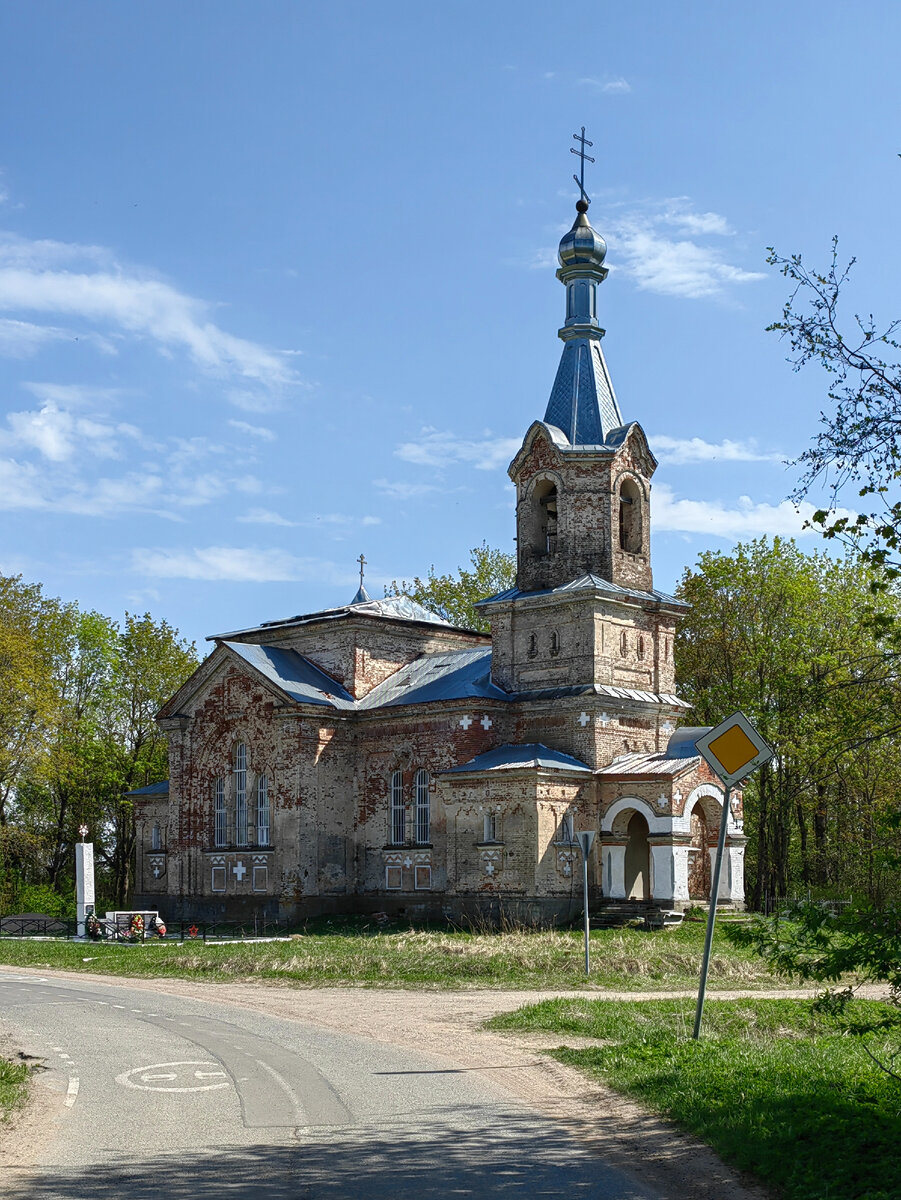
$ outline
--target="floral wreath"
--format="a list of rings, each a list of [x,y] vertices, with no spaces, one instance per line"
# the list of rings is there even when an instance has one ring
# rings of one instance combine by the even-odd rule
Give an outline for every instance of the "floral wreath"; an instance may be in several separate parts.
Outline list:
[[[134,914],[131,919],[129,927],[129,934],[135,938],[139,938],[143,935],[145,926],[143,917],[139,914]]]
[[[87,918],[85,922],[85,929],[87,936],[93,940],[99,940],[102,935],[102,927],[100,921],[92,912]]]

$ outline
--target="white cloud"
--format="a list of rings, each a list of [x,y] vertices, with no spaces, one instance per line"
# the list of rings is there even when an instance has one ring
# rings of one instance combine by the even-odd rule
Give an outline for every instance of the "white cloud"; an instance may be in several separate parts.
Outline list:
[[[17,314],[15,327],[7,328],[2,340],[23,352],[43,338],[58,338],[63,332],[51,325],[43,336],[18,318],[23,313],[43,313],[73,317],[90,326],[100,325],[104,332],[150,339],[163,354],[184,351],[199,368],[219,376],[239,379],[252,393],[277,391],[296,382],[296,375],[279,353],[228,332],[210,319],[208,304],[141,270],[119,266],[105,248],[48,241],[32,241],[7,234],[0,236],[0,310]],[[89,327],[86,336],[97,336]]]
[[[73,414],[49,403],[37,411],[12,412],[7,415],[8,430],[0,430],[0,445],[8,448],[36,450],[42,457],[52,462],[60,463],[72,459],[77,452],[96,458],[113,458],[119,455],[118,445],[122,438],[135,439],[140,437],[140,432],[133,426],[125,424],[111,424],[105,421]]]
[[[658,232],[652,223],[642,223],[634,217],[619,224],[615,251],[622,258],[626,272],[636,281],[639,288],[667,295],[689,298],[706,298],[721,295],[728,285],[759,281],[766,277],[762,273],[749,271],[725,261],[719,248],[700,245],[690,239],[672,240]]]
[[[119,402],[121,398],[128,394],[126,389],[79,384],[60,384],[45,382],[24,381],[21,386],[41,401],[47,401],[61,407],[87,407],[100,403],[105,407],[109,407]]]
[[[486,430],[481,439],[462,439],[451,433],[425,428],[419,439],[399,445],[394,452],[399,459],[419,465],[442,468],[457,463],[463,463],[484,470],[494,469],[509,462],[521,445],[521,438],[497,437]]]
[[[316,514],[303,520],[291,520],[276,512],[262,508],[254,508],[236,519],[243,523],[257,524],[304,528],[331,527],[342,529],[354,527],[370,527],[381,523],[381,518],[369,515],[359,517],[337,513]]]
[[[236,518],[238,522],[244,523],[290,527],[296,527],[298,523],[270,510],[258,507],[250,510],[245,514]]]
[[[267,441],[274,441],[276,436],[272,430],[266,427],[253,425],[239,420],[229,419],[228,425],[240,432],[252,437]]]
[[[352,582],[352,573],[329,561],[311,557],[298,557],[278,549],[266,549],[214,546],[187,550],[137,548],[132,553],[132,567],[137,573],[156,578],[262,583],[267,582],[300,582],[309,581],[333,583],[343,585]]]
[[[373,479],[373,485],[386,496],[391,499],[402,500],[407,500],[422,496],[442,490],[437,485],[425,483],[411,483],[403,481],[390,481],[386,479]]]
[[[654,490],[652,504],[652,519],[654,530],[710,535],[736,540],[763,535],[797,537],[809,535],[816,531],[804,528],[805,523],[811,520],[816,509],[814,505],[804,502],[797,506],[786,500],[776,505],[753,501],[747,496],[739,497],[737,507],[729,507],[720,501],[702,501],[677,498],[669,487],[658,484]],[[840,510],[838,515],[845,515],[845,510]]]
[[[619,77],[600,79],[593,77],[583,77],[578,80],[579,85],[593,89],[605,94],[623,94],[632,92],[631,86],[625,78]]]
[[[706,462],[761,462],[784,463],[787,455],[777,452],[761,452],[753,441],[734,441],[726,439],[719,443],[710,443],[698,437],[687,439],[674,438],[664,435],[654,435],[649,437],[651,449],[660,462],[670,465],[681,465]]]

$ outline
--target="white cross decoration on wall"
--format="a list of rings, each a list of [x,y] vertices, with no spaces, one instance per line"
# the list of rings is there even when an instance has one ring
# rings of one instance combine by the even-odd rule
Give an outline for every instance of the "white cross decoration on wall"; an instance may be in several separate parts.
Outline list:
[[[609,715],[605,712],[603,712],[598,719],[601,724],[605,727],[610,723],[611,719]]]
[[[660,807],[666,807],[669,799],[665,793],[661,793],[661,794],[658,798],[657,802]]]
[[[680,803],[683,798],[681,791],[677,790],[673,792],[673,800]]]
[[[413,860],[408,854],[403,861],[403,866],[409,870],[413,865]]]
[[[668,736],[674,732],[675,727],[671,721],[667,720],[661,726],[661,732]]]
[[[466,731],[473,723],[473,719],[468,715],[464,715],[459,722],[460,726]]]
[[[588,714],[583,712],[579,715],[578,720],[579,724],[584,728],[590,721],[590,718]]]
[[[482,718],[480,722],[481,725],[486,732],[491,728],[493,723],[486,713]]]
[[[233,872],[239,881],[243,881],[244,876],[247,872],[242,860],[232,867]]]

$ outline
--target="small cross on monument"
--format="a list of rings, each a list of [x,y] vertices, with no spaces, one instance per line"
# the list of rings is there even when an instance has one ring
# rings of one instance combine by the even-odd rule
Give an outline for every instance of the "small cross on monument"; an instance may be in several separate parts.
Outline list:
[[[78,832],[83,843],[89,831],[88,826],[84,824],[80,824],[78,828]]]
[[[572,147],[570,152],[580,157],[580,175],[573,175],[574,180],[580,188],[581,200],[586,207],[590,204],[590,200],[585,191],[584,184],[584,172],[585,160],[595,164],[595,159],[585,153],[585,146],[592,147],[593,143],[585,138],[585,127],[581,127],[581,134],[573,134],[573,139],[581,144],[579,149]]]

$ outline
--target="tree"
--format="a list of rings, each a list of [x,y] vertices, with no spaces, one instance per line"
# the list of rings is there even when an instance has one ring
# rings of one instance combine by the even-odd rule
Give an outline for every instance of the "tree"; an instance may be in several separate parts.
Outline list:
[[[418,577],[411,582],[394,580],[385,591],[388,596],[406,594],[442,618],[461,627],[487,632],[489,624],[485,617],[474,608],[476,602],[515,586],[516,566],[514,555],[492,548],[484,542],[470,551],[471,570],[461,566],[456,574],[437,575],[432,565],[425,581]]]
[[[822,429],[798,461],[804,472],[792,498],[799,501],[814,489],[826,486],[830,507],[816,511],[813,520],[827,538],[838,538],[881,571],[870,580],[877,591],[901,574],[901,497],[898,486],[901,474],[901,343],[898,339],[901,321],[895,320],[880,327],[872,315],[843,322],[839,309],[855,260],[842,267],[839,263],[837,239],[833,239],[831,262],[824,274],[805,266],[800,255],[783,258],[770,247],[768,259],[794,286],[779,321],[767,327],[790,339],[793,366],[797,370],[814,361],[831,376],[828,394],[835,410],[822,415]],[[862,511],[850,516],[836,511],[840,497],[850,489],[857,494]]]
[[[751,904],[761,908],[769,897],[786,896],[791,888],[866,889],[874,896],[887,882],[876,852],[901,779],[901,761],[890,736],[898,730],[901,687],[896,656],[887,654],[866,611],[876,603],[871,593],[872,569],[853,559],[837,561],[823,553],[806,555],[792,542],[776,538],[737,546],[731,555],[707,551],[683,577],[677,593],[691,605],[676,639],[676,665],[681,691],[694,707],[692,721],[714,725],[732,710],[743,709],[776,751],[775,759],[757,772],[745,789],[746,831],[749,838],[748,876]],[[878,597],[878,613],[894,618],[900,607],[894,592]]]

